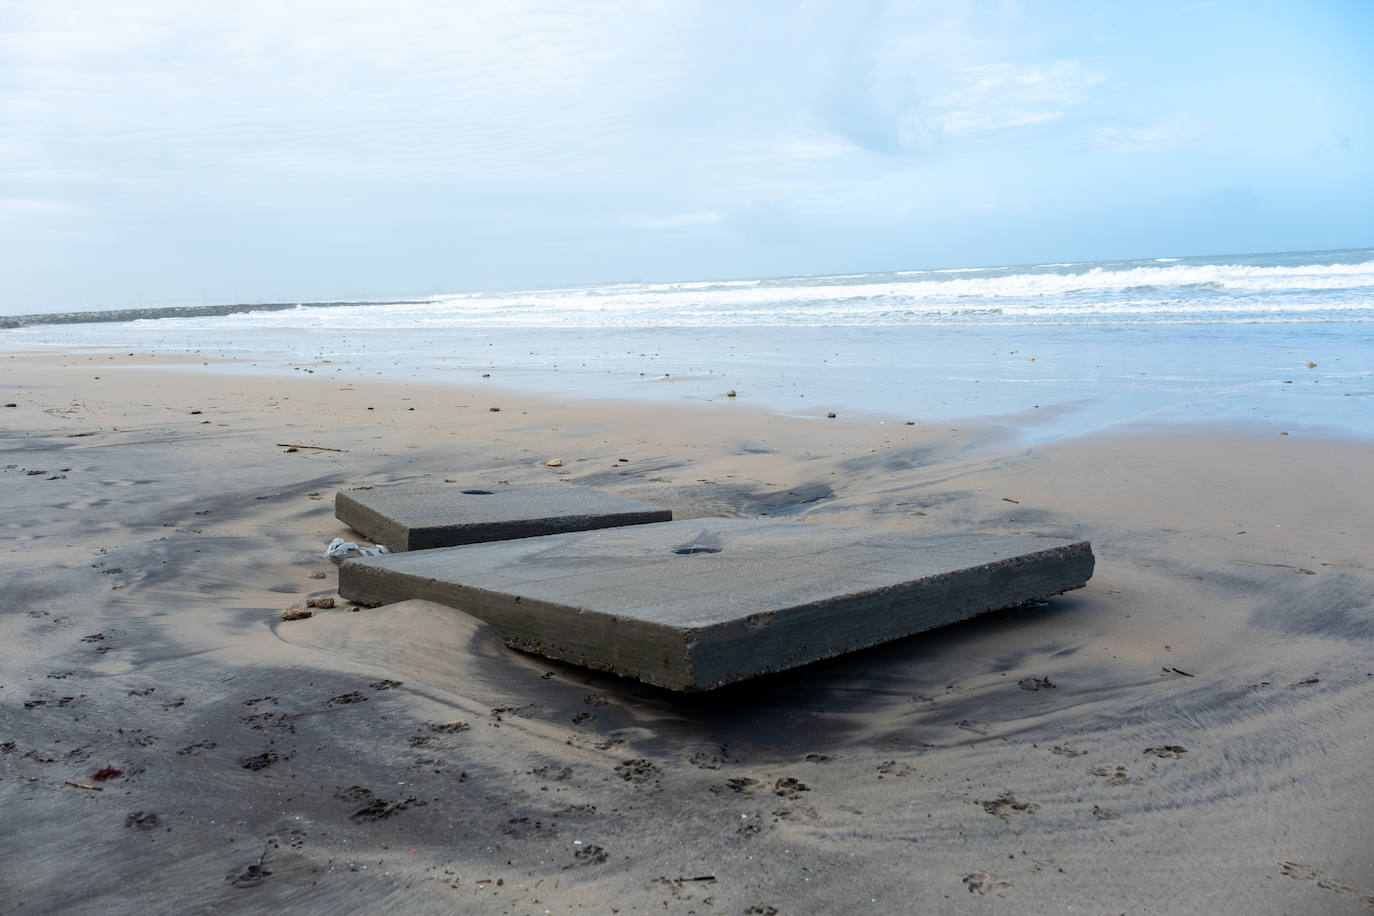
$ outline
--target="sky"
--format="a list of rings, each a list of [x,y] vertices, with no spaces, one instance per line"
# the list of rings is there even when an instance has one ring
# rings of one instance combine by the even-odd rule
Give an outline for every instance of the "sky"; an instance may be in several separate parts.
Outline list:
[[[1374,236],[1374,4],[1368,1],[1119,3],[647,0],[232,0],[0,0],[0,314],[105,308],[381,297],[638,280],[675,280],[1373,246]]]

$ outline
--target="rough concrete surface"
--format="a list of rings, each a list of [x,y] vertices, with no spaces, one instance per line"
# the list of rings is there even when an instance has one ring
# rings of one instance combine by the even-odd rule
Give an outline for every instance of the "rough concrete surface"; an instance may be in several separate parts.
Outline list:
[[[672,520],[672,512],[647,503],[589,488],[568,485],[466,486],[459,484],[406,485],[337,491],[335,503],[335,516],[356,531],[398,552]]]
[[[447,604],[487,621],[511,646],[678,690],[702,690],[852,651],[1083,586],[1092,575],[1094,560],[1089,543],[1022,535],[935,535],[766,520],[696,519],[426,551],[407,555],[346,561],[340,568],[340,594],[354,601],[377,604],[420,598]]]

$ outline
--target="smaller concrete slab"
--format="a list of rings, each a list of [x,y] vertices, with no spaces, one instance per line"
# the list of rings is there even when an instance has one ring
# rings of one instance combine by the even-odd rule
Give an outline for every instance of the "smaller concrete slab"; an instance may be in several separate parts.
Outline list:
[[[373,604],[423,599],[445,604],[487,621],[508,645],[677,690],[702,690],[852,651],[1083,586],[1093,574],[1094,558],[1089,543],[1039,537],[965,534],[936,535],[778,521],[710,518],[591,531],[345,561],[340,568],[339,592],[350,600]]]
[[[338,491],[335,502],[335,516],[350,527],[394,552],[400,552],[672,520],[672,512],[644,502],[588,488],[568,485],[468,486],[459,484],[409,484]]]

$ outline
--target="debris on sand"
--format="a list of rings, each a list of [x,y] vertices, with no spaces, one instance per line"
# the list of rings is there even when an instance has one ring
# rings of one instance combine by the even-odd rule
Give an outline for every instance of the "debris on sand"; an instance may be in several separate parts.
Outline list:
[[[340,537],[335,537],[326,548],[322,558],[333,559],[341,559],[353,556],[372,557],[390,553],[389,548],[384,545],[378,545],[373,547],[361,546],[355,542],[345,541]]]

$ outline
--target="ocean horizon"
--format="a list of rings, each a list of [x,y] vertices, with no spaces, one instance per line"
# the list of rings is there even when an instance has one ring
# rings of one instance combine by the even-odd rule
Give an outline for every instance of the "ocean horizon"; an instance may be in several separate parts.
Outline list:
[[[0,331],[5,348],[194,353],[232,362],[232,371],[299,372],[488,386],[560,396],[703,402],[726,399],[780,413],[824,418],[830,412],[921,424],[974,419],[1013,427],[1035,441],[1139,425],[1239,424],[1289,432],[1368,438],[1374,383],[1374,248],[1328,251],[903,270],[790,277],[633,283],[439,295],[419,299],[297,304],[135,320],[33,325]]]

